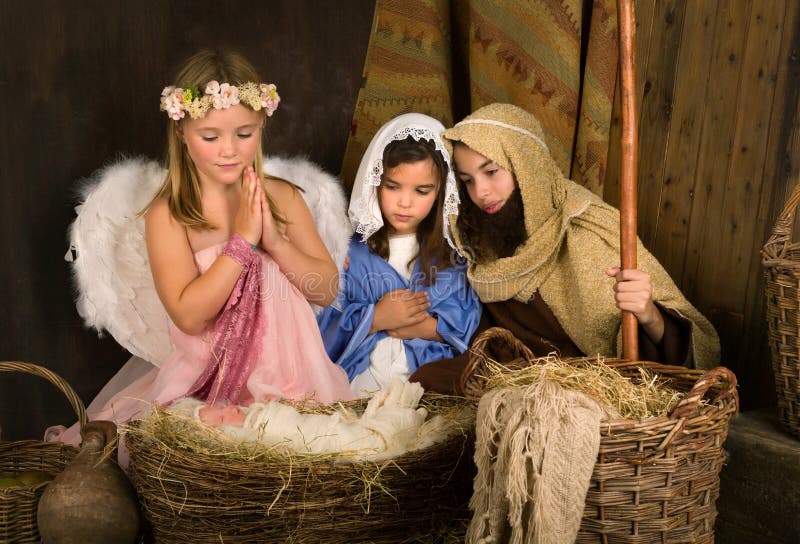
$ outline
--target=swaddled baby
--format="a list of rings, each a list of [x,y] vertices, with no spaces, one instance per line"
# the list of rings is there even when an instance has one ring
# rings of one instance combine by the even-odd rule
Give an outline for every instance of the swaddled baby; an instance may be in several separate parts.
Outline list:
[[[445,421],[439,414],[427,420],[427,409],[418,406],[424,390],[419,384],[394,379],[370,399],[362,415],[358,416],[352,411],[342,407],[330,414],[301,413],[293,407],[279,402],[254,403],[246,407],[234,405],[209,405],[191,398],[178,399],[169,407],[170,412],[194,418],[206,424],[219,428],[231,436],[244,441],[257,441],[269,446],[280,445],[296,452],[323,454],[339,453],[341,457],[378,461],[397,456],[408,451],[427,447],[446,437]]]

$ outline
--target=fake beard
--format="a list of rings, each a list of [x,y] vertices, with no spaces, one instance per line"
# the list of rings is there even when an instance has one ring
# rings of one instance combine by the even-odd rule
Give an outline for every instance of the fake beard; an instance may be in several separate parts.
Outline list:
[[[457,225],[466,246],[466,250],[474,255],[476,262],[481,263],[491,262],[496,259],[512,256],[516,250],[527,238],[524,222],[523,205],[519,188],[516,187],[502,208],[496,214],[489,214],[477,207],[467,195],[462,195],[462,202],[465,202],[465,209],[460,212]]]

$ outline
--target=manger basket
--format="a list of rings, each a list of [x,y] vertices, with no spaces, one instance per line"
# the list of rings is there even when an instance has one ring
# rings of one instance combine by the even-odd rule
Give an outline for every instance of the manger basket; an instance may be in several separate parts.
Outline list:
[[[779,421],[784,429],[794,435],[800,437],[800,243],[791,241],[795,215],[800,199],[800,185],[798,183],[778,218],[770,236],[762,251],[762,263],[765,275],[766,315],[768,324],[770,349],[777,396]]]
[[[600,447],[586,499],[584,512],[576,543],[641,544],[714,543],[715,502],[719,494],[719,473],[725,460],[724,446],[729,422],[739,409],[735,375],[723,366],[706,372],[649,362],[605,359],[605,363],[633,381],[640,377],[639,369],[644,368],[656,374],[667,386],[687,394],[667,416],[636,419],[603,420],[598,431],[601,435]],[[469,366],[461,382],[468,396],[477,399],[486,391],[487,381],[481,370],[492,353],[512,351],[530,353],[512,334],[504,329],[493,328],[485,332],[475,340]],[[504,363],[510,374],[530,364],[531,357],[521,357]],[[587,359],[565,359],[570,363]]]
[[[298,455],[291,457],[266,451],[245,460],[229,456],[189,449],[158,433],[142,432],[144,421],[132,422],[124,432],[131,459],[130,468],[143,510],[151,526],[154,540],[158,543],[192,542],[197,543],[360,543],[455,542],[453,532],[462,543],[469,517],[467,505],[471,494],[473,436],[471,416],[468,427],[438,444],[382,462],[335,462],[328,457]],[[466,399],[427,395],[421,401],[431,414],[472,407]],[[345,404],[358,410],[366,406],[365,402],[353,401]]]
[[[47,482],[31,486],[0,488],[0,543],[39,543],[40,539],[36,521],[38,503]],[[54,474],[60,472],[78,452],[77,448],[61,443],[56,443],[33,440],[0,442],[0,473],[32,470],[48,472]],[[23,372],[44,378],[53,384],[66,396],[76,413],[82,426],[87,422],[84,405],[70,385],[59,376],[46,368],[34,364],[14,361],[0,361],[0,372]]]

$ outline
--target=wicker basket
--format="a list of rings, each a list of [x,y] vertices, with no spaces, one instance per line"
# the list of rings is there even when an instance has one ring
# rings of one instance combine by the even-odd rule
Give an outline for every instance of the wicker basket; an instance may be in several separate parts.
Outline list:
[[[36,520],[38,502],[47,483],[42,483],[31,487],[14,487],[0,489],[0,543],[40,543]],[[25,470],[35,470],[56,473],[60,472],[77,453],[78,449],[64,444],[29,440],[27,441],[0,442],[0,472],[17,472]],[[67,398],[78,416],[82,426],[87,422],[84,405],[73,389],[60,377],[48,369],[34,364],[10,361],[0,361],[0,372],[23,372],[44,378],[57,387]]]
[[[634,362],[606,359],[605,363],[635,381],[639,376],[639,368],[645,368],[659,375],[660,379],[674,389],[688,393],[668,416],[639,419],[602,420],[600,449],[591,479],[577,543],[633,544],[714,543],[715,502],[719,494],[719,473],[725,460],[723,443],[727,435],[728,423],[739,409],[735,375],[722,366],[706,372],[648,362]],[[492,352],[507,351],[507,345],[520,352],[529,352],[507,330],[495,328],[485,332],[475,340],[469,366],[461,382],[468,396],[477,399],[484,393],[486,384],[480,368]],[[516,368],[529,365],[530,357],[504,362],[510,373]]]
[[[798,184],[784,207],[762,252],[762,263],[765,273],[766,314],[769,332],[769,339],[777,396],[779,420],[784,429],[795,436],[800,436],[800,243],[792,241],[792,232],[795,215],[800,199],[800,184]]]
[[[470,428],[426,449],[411,452],[385,462],[336,463],[329,460],[295,458],[290,461],[279,455],[265,455],[253,460],[243,461],[229,456],[192,451],[177,446],[161,435],[155,437],[137,431],[143,422],[130,423],[125,435],[131,459],[131,471],[143,510],[152,528],[152,535],[156,543],[192,542],[197,543],[283,543],[287,542],[344,543],[463,542],[469,515],[467,504],[471,494],[473,436]],[[422,401],[430,413],[471,404],[464,399],[425,396]],[[360,410],[366,404],[355,401],[346,405]]]

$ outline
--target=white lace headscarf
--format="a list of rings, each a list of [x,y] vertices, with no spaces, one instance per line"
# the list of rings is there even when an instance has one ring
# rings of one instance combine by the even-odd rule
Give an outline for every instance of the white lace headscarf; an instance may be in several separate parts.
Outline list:
[[[411,113],[398,116],[383,125],[372,139],[361,161],[354,184],[348,212],[350,220],[356,232],[361,234],[364,242],[384,225],[380,208],[377,189],[381,182],[384,170],[383,163],[384,150],[389,143],[399,140],[403,140],[410,136],[417,140],[425,139],[433,142],[437,151],[443,156],[447,169],[443,210],[443,234],[451,248],[457,249],[450,231],[451,220],[458,216],[459,198],[450,155],[442,140],[441,135],[445,128],[440,122],[429,116],[416,113]]]

